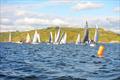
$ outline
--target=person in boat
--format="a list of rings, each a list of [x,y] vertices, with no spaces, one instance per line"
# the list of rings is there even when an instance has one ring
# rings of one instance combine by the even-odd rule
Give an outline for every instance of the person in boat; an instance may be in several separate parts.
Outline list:
[[[94,40],[90,40],[90,44],[93,43],[91,44],[95,44]]]

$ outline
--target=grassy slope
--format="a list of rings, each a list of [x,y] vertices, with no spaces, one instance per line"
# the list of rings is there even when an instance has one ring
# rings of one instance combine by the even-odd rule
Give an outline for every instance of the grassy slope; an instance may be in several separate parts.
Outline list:
[[[106,42],[115,41],[119,41],[120,43],[120,34],[118,34],[108,31],[104,31],[103,29],[99,29],[99,42]],[[66,32],[67,34],[67,42],[75,42],[76,38],[77,38],[77,34],[80,33],[81,39],[82,39],[84,31],[84,29],[82,28],[69,28],[63,27],[65,28],[61,28],[62,33],[63,32]],[[41,41],[44,42],[48,41],[49,36],[49,32],[52,31],[54,36],[55,32],[57,32],[57,29],[53,27],[50,28],[45,29],[41,29],[37,30],[38,32],[41,36]],[[34,30],[31,31],[23,32],[12,32],[12,41],[14,41],[14,42],[22,40],[22,41],[25,40],[26,36],[26,34],[27,32],[30,33],[31,39],[33,37],[34,31]],[[4,42],[8,41],[8,34],[10,33],[7,32],[3,32],[5,33],[0,33],[0,42]],[[95,28],[89,28],[90,38],[91,39],[93,39],[95,31]]]

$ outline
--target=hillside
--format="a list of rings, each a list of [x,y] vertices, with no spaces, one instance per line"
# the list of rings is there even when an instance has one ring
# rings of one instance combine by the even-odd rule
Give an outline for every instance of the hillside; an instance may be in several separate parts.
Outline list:
[[[103,29],[99,28],[99,42],[104,42],[119,41],[120,43],[120,34],[117,34],[110,31],[106,31]],[[81,39],[83,38],[84,30],[83,28],[74,28],[62,27],[61,30],[62,32],[66,32],[67,34],[67,42],[75,42],[76,38],[77,38],[77,34],[80,33]],[[15,32],[10,33],[12,34],[12,41],[14,42],[21,41],[25,41],[26,36],[27,34],[25,33],[30,33],[31,38],[33,38],[34,32],[34,30],[30,30],[32,31],[21,32],[17,32],[19,31]],[[56,31],[57,33],[57,28],[53,27],[48,27],[50,28],[42,29],[37,30],[41,37],[41,41],[43,42],[47,42],[49,38],[49,32],[52,31],[53,33],[53,38]],[[7,42],[8,40],[8,38],[9,32],[1,32],[0,35],[0,42]],[[89,33],[90,39],[93,39],[95,31],[95,28],[89,28],[89,31],[90,35]]]

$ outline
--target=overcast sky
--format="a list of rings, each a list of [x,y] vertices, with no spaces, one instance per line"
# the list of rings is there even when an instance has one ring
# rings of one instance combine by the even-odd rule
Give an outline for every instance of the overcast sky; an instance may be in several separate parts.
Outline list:
[[[88,21],[89,27],[95,27],[96,24],[98,24],[98,26],[104,28],[108,30],[111,30],[115,32],[120,33],[120,0],[0,0],[0,20],[1,18],[0,25],[0,30],[1,32],[6,31],[10,31],[19,30],[19,31],[35,29],[49,27],[47,26],[54,25],[67,25],[71,26],[84,27],[85,23],[85,21]]]

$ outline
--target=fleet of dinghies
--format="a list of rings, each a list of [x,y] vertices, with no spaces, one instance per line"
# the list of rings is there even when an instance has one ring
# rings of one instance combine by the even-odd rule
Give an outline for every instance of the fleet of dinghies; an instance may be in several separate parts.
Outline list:
[[[81,42],[80,34],[77,35],[77,38],[75,44],[78,45],[83,45],[90,44],[90,46],[95,46],[96,44],[97,43],[98,43],[99,34],[98,31],[98,25],[96,25],[95,33],[94,36],[93,40],[90,40],[89,35],[89,31],[88,24],[87,21],[84,29],[84,35],[82,40]],[[50,44],[57,44],[55,45],[60,44],[67,44],[67,33],[66,32],[62,32],[61,34],[61,31],[60,26],[57,32],[57,34],[55,31],[54,41],[53,38],[53,34],[54,33],[50,32],[49,37],[49,39],[47,43]],[[37,44],[41,43],[41,39],[39,38],[41,38],[39,33],[38,33],[36,29],[35,32],[33,36],[33,41],[31,38],[29,33],[27,33],[25,42],[20,42],[22,43]],[[11,42],[11,33],[9,33],[9,42]]]

